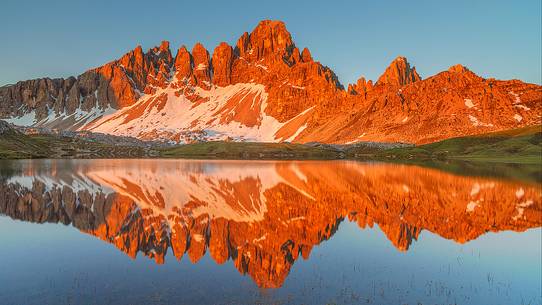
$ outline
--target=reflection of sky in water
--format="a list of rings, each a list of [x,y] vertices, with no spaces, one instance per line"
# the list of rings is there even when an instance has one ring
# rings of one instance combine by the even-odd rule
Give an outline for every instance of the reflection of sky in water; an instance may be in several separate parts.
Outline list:
[[[540,301],[541,269],[541,229],[532,229],[522,233],[506,232],[486,234],[464,245],[460,245],[424,231],[408,252],[398,252],[378,228],[361,230],[353,223],[343,222],[338,232],[329,240],[316,247],[308,260],[298,260],[281,289],[260,289],[247,277],[241,276],[231,263],[218,265],[207,255],[195,265],[185,258],[179,262],[170,256],[164,265],[159,265],[140,255],[134,262],[113,246],[66,226],[50,224],[40,225],[21,222],[0,217],[0,241],[2,248],[0,255],[0,297],[7,304],[60,304],[72,302],[83,304],[103,303],[160,304],[170,300],[181,303],[213,303],[220,298],[231,303],[283,301],[287,303],[324,304],[331,301],[338,304],[381,303],[418,302],[456,302],[460,304],[518,304],[522,302],[536,304]]]

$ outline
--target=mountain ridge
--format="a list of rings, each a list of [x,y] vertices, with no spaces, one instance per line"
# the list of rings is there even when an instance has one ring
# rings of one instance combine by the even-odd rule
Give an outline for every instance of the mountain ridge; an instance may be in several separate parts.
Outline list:
[[[542,87],[514,80],[504,81],[482,78],[459,64],[423,80],[405,57],[398,56],[374,83],[361,77],[356,84],[349,84],[346,89],[332,70],[314,59],[308,49],[299,50],[283,22],[266,20],[259,23],[251,33],[242,33],[234,47],[222,41],[211,53],[199,42],[189,52],[183,44],[174,55],[167,40],[145,52],[140,45],[117,59],[88,70],[76,78],[56,79],[45,78],[20,82],[10,86],[0,87],[0,118],[19,125],[72,130],[86,130],[135,137],[145,140],[164,139],[180,143],[199,141],[231,139],[239,141],[281,142],[285,141],[304,143],[313,141],[342,144],[363,141],[426,143],[462,135],[469,135],[540,124]]]

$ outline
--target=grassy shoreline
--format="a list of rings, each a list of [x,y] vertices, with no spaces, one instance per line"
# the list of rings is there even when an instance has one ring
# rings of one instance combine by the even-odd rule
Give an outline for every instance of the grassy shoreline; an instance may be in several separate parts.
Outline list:
[[[483,162],[529,164],[538,165],[542,165],[542,125],[485,134],[447,139],[442,141],[413,147],[394,149],[377,152],[371,157],[378,159],[383,160],[397,159],[398,160],[455,160]]]
[[[542,126],[533,126],[524,128],[480,135],[455,138],[418,146],[394,148],[377,147],[369,145],[331,145],[314,143],[310,144],[243,142],[205,142],[167,147],[123,146],[73,137],[66,137],[54,135],[26,135],[13,130],[0,134],[0,159],[67,158],[91,159],[96,158],[169,158],[202,159],[273,160],[322,160],[349,159],[365,161],[404,162],[415,161],[422,162],[454,160],[477,162],[506,163],[542,165]]]
[[[169,148],[164,148],[158,149],[160,156],[164,158],[187,158],[191,159],[195,158],[202,159],[236,159],[257,160],[262,159],[269,160],[273,159],[282,160],[304,159],[311,160],[332,160],[341,158],[341,152],[330,147],[316,147],[304,144],[277,143],[239,142],[203,142],[198,143],[182,145]]]

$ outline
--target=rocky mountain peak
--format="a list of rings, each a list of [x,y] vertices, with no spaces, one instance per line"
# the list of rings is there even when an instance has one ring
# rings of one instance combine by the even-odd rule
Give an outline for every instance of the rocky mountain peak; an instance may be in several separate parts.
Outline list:
[[[194,46],[192,50],[192,56],[194,69],[193,74],[195,78],[195,84],[203,88],[209,88],[211,79],[210,68],[210,56],[207,50],[202,44],[198,42]]]
[[[458,73],[469,72],[470,70],[464,66],[460,64],[457,64],[452,66],[447,70],[450,72],[454,73]]]
[[[164,40],[164,41],[161,42],[159,49],[162,51],[169,51],[169,47],[170,45],[169,41]]]
[[[137,47],[123,55],[117,62],[122,66],[126,68],[134,68],[137,66],[142,66],[144,58],[144,53],[140,44]]]
[[[372,80],[367,81],[362,75],[357,81],[355,84],[349,84],[348,89],[347,88],[348,93],[355,95],[365,95],[368,91],[372,89],[373,85],[373,84]]]
[[[134,47],[134,50],[129,53],[131,53],[138,57],[142,57],[143,55],[143,50],[141,45],[137,45],[135,49]]]
[[[405,85],[421,80],[421,78],[414,67],[411,68],[410,65],[405,57],[399,56],[393,61],[391,63],[385,71],[380,77],[377,81],[377,84],[382,85],[386,85],[401,86]]]
[[[304,48],[301,54],[301,58],[303,62],[308,62],[313,61],[310,51],[309,52],[308,48]]]
[[[175,58],[174,65],[176,76],[178,80],[182,80],[189,77],[192,73],[192,59],[190,54],[186,47],[183,44],[178,50]]]
[[[194,45],[192,52],[191,51],[194,61],[194,63],[196,66],[201,63],[208,64],[209,60],[209,53],[205,47],[199,42]]]
[[[444,71],[443,74],[454,79],[464,81],[470,82],[475,81],[480,81],[485,79],[470,70],[466,67],[460,64],[456,64],[448,68],[448,70]]]
[[[222,42],[217,46],[213,52],[212,58],[213,76],[213,83],[219,86],[226,86],[231,84],[231,76],[233,60],[234,58],[233,53],[233,49],[228,43]]]
[[[237,45],[237,50],[240,56],[249,59],[260,59],[267,56],[274,55],[286,56],[293,50],[294,46],[291,35],[287,30],[284,22],[280,21],[265,20],[260,22],[250,34],[245,32],[239,39]]]
[[[173,58],[170,49],[170,45],[168,41],[162,41],[160,45],[150,49],[148,53],[147,53],[149,56],[164,60],[168,65],[172,63]]]

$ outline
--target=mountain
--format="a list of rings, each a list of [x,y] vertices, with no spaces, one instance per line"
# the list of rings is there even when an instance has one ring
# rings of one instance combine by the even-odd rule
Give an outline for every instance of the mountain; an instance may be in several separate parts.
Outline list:
[[[341,115],[336,115],[333,120],[327,120],[312,134],[307,134],[298,140],[313,141],[317,138],[325,142],[334,142],[381,141],[388,142],[399,141],[420,144],[428,143],[452,137],[481,134],[496,131],[541,124],[542,98],[542,86],[524,83],[518,80],[504,81],[482,78],[461,65],[452,66],[448,70],[423,80],[416,80],[418,76],[414,69],[410,70],[405,58],[397,58],[390,67],[398,65],[402,68],[389,68],[374,86],[361,79],[356,86],[351,86],[352,94],[347,97],[354,109]]]
[[[138,160],[89,160],[79,163],[52,161],[45,170],[36,163],[11,163],[13,174],[0,178],[0,214],[29,222],[70,224],[79,230],[108,242],[131,257],[143,254],[163,264],[169,250],[178,260],[185,256],[195,264],[208,252],[215,263],[222,264],[230,259],[241,274],[248,274],[261,287],[280,287],[288,275],[295,261],[301,258],[308,259],[313,248],[331,238],[345,219],[356,222],[361,229],[377,226],[399,251],[407,251],[423,230],[459,243],[466,243],[488,232],[521,231],[541,226],[542,197],[538,183],[523,183],[492,178],[460,176],[433,169],[407,165],[349,162],[263,162],[253,167],[244,161],[216,162],[171,160],[158,163]]]
[[[460,64],[424,80],[403,56],[395,59],[375,83],[362,78],[345,89],[331,69],[314,60],[309,50],[297,48],[283,22],[266,20],[259,23],[251,33],[243,33],[234,47],[222,42],[211,53],[199,42],[190,51],[183,45],[173,54],[167,41],[145,52],[139,46],[116,60],[67,79],[39,79],[20,82],[0,88],[0,117],[18,125],[74,130],[85,130],[148,140],[159,139],[183,143],[195,141],[232,139],[237,141],[353,143],[363,141],[426,143],[457,136],[470,135],[541,124],[542,86],[524,83],[518,80],[504,81],[482,78]]]

